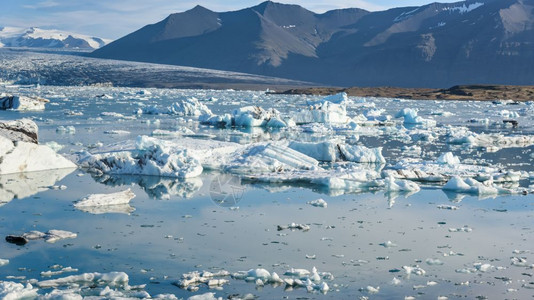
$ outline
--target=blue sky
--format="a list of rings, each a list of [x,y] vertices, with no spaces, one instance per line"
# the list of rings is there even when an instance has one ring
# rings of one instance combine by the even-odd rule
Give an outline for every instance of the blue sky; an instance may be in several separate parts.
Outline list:
[[[185,11],[198,4],[215,11],[224,11],[235,10],[256,5],[263,1],[239,0],[203,0],[199,1],[179,0],[0,0],[2,8],[0,26],[32,27],[38,27],[50,29],[57,29],[111,39],[115,39],[138,29],[147,24],[156,23],[172,13]],[[319,13],[333,9],[352,7],[362,8],[372,11],[383,10],[394,7],[407,6],[416,6],[436,2],[431,0],[338,0],[321,1],[317,0],[281,0],[275,2],[298,4],[308,9]],[[457,2],[460,0],[438,0],[438,2]]]

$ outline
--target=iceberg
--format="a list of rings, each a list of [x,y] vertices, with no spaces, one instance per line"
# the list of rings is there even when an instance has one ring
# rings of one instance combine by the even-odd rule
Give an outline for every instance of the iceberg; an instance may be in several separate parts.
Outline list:
[[[40,111],[45,110],[45,104],[51,101],[37,97],[17,96],[2,94],[0,94],[0,109],[7,110],[32,111]]]
[[[177,147],[173,147],[173,145],[152,137],[144,136],[139,136],[136,141],[134,150],[114,151],[96,154],[86,153],[78,162],[80,166],[94,173],[109,174],[144,175],[183,178],[189,178],[199,176],[203,170],[201,163],[195,158],[190,155],[188,149]]]
[[[52,149],[44,145],[40,145],[32,143],[20,141],[13,142],[13,141],[3,136],[0,136],[0,174],[2,175],[16,173],[41,171],[48,170],[68,168],[76,168],[76,165],[67,159],[57,153]]]
[[[298,112],[294,112],[290,114],[291,118],[295,121],[296,124],[320,123],[337,124],[345,124],[351,121],[347,115],[346,104],[342,102],[338,104],[330,101],[326,99],[324,99],[310,105],[306,108]]]

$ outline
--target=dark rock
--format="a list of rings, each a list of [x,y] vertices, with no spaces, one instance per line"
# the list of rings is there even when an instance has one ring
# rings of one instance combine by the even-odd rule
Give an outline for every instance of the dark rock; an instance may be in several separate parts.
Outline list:
[[[5,240],[9,243],[15,244],[21,246],[26,244],[27,242],[28,244],[28,239],[24,238],[26,237],[19,236],[9,235],[7,236],[6,236]]]

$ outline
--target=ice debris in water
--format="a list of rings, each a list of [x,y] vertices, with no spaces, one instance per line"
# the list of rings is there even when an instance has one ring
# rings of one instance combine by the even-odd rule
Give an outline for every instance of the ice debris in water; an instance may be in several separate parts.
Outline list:
[[[182,279],[175,283],[178,287],[191,291],[198,291],[199,285],[204,284],[210,287],[222,286],[230,281],[221,277],[230,277],[236,280],[244,280],[248,282],[252,282],[259,286],[269,284],[276,286],[284,284],[288,287],[305,287],[309,292],[318,291],[325,293],[329,291],[329,287],[325,280],[334,280],[332,274],[327,272],[320,272],[314,267],[311,272],[305,269],[290,269],[284,273],[285,278],[280,277],[276,272],[270,272],[264,268],[251,269],[247,271],[241,271],[231,274],[224,270],[213,273],[206,271],[198,272],[198,271],[187,273],[182,275]]]
[[[351,121],[347,114],[347,110],[348,98],[345,92],[336,95],[328,96],[318,101],[310,102],[307,103],[307,107],[298,112],[292,112],[290,115],[296,124],[318,123],[337,124],[345,124]]]
[[[0,259],[0,266],[3,266],[9,264],[9,260],[7,259]]]
[[[83,153],[86,155],[79,160],[80,166],[87,169],[92,172],[110,174],[148,175],[181,178],[187,178],[199,176],[203,170],[202,166],[199,161],[191,156],[187,149],[174,147],[172,144],[167,144],[163,141],[153,138],[145,136],[139,136],[136,141],[136,148],[131,151],[122,151],[97,154]]]

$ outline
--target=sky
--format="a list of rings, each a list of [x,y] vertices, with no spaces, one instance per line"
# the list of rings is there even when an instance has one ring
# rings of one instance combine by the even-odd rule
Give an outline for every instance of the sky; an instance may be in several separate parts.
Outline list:
[[[198,4],[214,11],[220,12],[236,10],[257,5],[264,0],[199,0],[195,1],[183,0],[1,0],[1,9],[0,26],[29,27],[38,27],[46,29],[56,29],[110,39],[117,39],[146,25],[155,23],[160,21],[172,13],[182,12],[192,8]],[[274,0],[278,2],[300,5],[314,12],[319,13],[334,9],[347,8],[360,8],[372,11],[384,10],[395,7],[418,6],[436,1],[428,0],[332,0],[325,1],[312,0]],[[461,0],[436,0],[440,2],[457,2]]]

